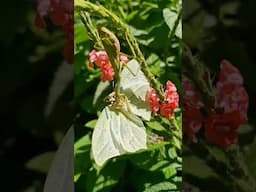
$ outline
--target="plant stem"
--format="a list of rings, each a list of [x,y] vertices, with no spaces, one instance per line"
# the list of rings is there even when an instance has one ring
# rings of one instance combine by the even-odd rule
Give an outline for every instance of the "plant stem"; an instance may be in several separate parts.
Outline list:
[[[81,10],[80,15],[81,19],[84,25],[86,26],[88,33],[93,41],[96,42],[96,46],[100,46],[97,48],[102,49],[104,48],[102,43],[98,32],[96,27],[93,24],[91,20],[91,19],[90,15],[86,12],[82,12]]]
[[[197,60],[193,57],[189,47],[183,42],[183,59],[182,63],[183,63],[184,72],[183,73],[190,79],[191,79],[195,86],[197,90],[202,97],[201,97],[203,101],[205,107],[204,108],[207,112],[207,113],[211,114],[215,112],[217,104],[216,94],[215,91],[211,85],[210,79],[209,78],[205,79],[205,74],[207,71],[205,70],[203,65]]]

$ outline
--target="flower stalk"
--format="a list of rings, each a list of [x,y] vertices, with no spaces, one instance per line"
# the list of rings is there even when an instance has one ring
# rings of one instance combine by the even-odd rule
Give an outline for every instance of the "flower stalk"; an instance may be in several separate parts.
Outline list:
[[[98,32],[96,27],[94,26],[90,16],[89,13],[85,12],[80,12],[80,17],[83,23],[86,27],[89,35],[93,42],[94,40],[96,48],[102,50],[100,49],[104,49],[104,47],[101,40]]]

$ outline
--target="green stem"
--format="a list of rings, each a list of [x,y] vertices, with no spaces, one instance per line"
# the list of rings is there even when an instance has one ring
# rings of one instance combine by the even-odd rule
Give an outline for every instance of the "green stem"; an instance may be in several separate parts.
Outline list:
[[[210,78],[206,79],[205,78],[206,71],[204,67],[198,60],[193,57],[189,47],[183,42],[183,59],[182,63],[183,63],[184,72],[185,76],[191,79],[197,90],[202,97],[203,102],[205,105],[204,109],[210,114],[214,113],[217,106],[218,101],[217,100],[215,91],[211,85]]]
[[[120,70],[116,72],[118,73],[114,72],[116,73],[115,78],[115,88],[116,98],[119,98],[120,96],[120,87],[121,77],[120,73],[121,75],[121,70],[119,69]]]
[[[84,25],[86,26],[88,33],[93,41],[97,43],[95,43],[98,47],[96,48],[100,49],[103,49],[104,47],[102,43],[98,32],[96,27],[93,25],[90,15],[86,12],[82,12],[81,10],[80,15],[81,19]]]

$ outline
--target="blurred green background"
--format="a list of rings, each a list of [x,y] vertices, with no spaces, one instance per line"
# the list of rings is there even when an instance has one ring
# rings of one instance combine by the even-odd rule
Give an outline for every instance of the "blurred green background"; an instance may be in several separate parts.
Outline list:
[[[0,107],[1,124],[0,145],[0,153],[1,187],[0,191],[21,192],[40,192],[44,183],[45,177],[55,150],[70,124],[72,117],[72,109],[73,87],[71,73],[72,75],[72,67],[64,63],[62,54],[64,42],[64,35],[59,29],[49,24],[47,31],[38,30],[34,25],[34,21],[36,6],[34,0],[19,0],[17,1],[3,1],[1,4],[1,12],[0,21],[1,25],[0,36],[1,68],[0,73],[1,80]],[[35,161],[29,161],[41,154],[45,154]],[[69,77],[69,81],[62,80],[66,75]],[[64,86],[63,90],[58,90],[56,87]],[[46,116],[46,107],[48,111],[48,116]],[[56,71],[62,71],[57,75]]]

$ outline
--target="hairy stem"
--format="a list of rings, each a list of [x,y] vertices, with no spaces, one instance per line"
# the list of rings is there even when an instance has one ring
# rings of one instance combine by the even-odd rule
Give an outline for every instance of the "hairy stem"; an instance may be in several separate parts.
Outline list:
[[[89,13],[85,12],[82,12],[81,10],[80,15],[81,19],[84,25],[86,26],[87,30],[88,33],[92,40],[93,41],[97,43],[95,43],[97,48],[99,49],[103,49],[104,48],[102,43],[98,32],[96,27],[93,24],[90,16]]]

